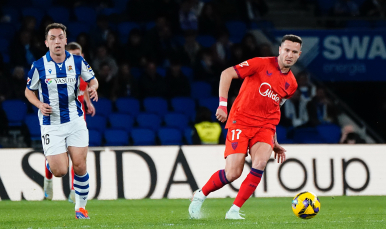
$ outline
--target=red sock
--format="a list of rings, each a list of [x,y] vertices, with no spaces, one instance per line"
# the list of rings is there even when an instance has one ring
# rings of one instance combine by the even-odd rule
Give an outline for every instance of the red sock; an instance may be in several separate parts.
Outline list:
[[[74,190],[74,170],[72,165],[71,168],[71,190]]]
[[[45,175],[47,179],[52,179],[53,174],[49,171],[46,165],[46,162],[45,164]]]
[[[209,195],[208,194],[221,188],[227,184],[230,183],[227,179],[225,174],[225,170],[220,170],[216,172],[215,172],[204,186],[203,185],[202,191],[205,196]]]
[[[247,176],[246,178],[243,182],[240,188],[236,198],[233,204],[241,208],[242,206],[249,197],[253,194],[257,187],[260,182],[263,172],[263,171],[252,168],[250,172]]]

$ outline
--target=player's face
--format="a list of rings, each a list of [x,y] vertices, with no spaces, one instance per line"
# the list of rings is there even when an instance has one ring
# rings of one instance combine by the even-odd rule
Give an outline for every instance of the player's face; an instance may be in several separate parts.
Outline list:
[[[76,49],[72,50],[68,50],[68,52],[74,55],[83,56],[80,49]]]
[[[298,43],[287,40],[283,42],[279,48],[279,58],[278,58],[281,63],[285,68],[289,68],[295,64],[299,58],[301,54],[301,45]]]
[[[45,43],[47,48],[49,48],[50,52],[54,54],[55,55],[63,55],[65,52],[65,46],[67,43],[67,39],[65,34],[62,29],[52,29],[50,30],[49,30]]]

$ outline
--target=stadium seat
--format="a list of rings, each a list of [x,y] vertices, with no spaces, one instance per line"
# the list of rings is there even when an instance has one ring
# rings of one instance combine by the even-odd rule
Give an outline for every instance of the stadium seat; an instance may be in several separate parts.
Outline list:
[[[82,32],[87,33],[90,31],[90,25],[86,24],[88,23],[78,22],[72,22],[68,24],[67,28],[68,28],[67,30],[70,36],[74,39]]]
[[[155,135],[154,131],[151,130],[146,128],[133,128],[131,132],[131,137],[133,141],[133,145],[137,146],[140,145],[144,146],[149,145],[155,145]]]
[[[195,110],[196,105],[194,99],[193,99],[189,97],[176,97],[171,99],[171,103],[172,107],[175,112],[182,113],[189,117],[189,120],[194,121],[196,111]]]
[[[104,137],[106,141],[104,145],[107,146],[125,146],[129,145],[129,137],[128,132],[124,131],[125,130],[110,129],[106,129],[104,133]]]
[[[57,7],[51,7],[46,11],[49,16],[56,22],[65,24],[66,26],[69,21],[70,13],[68,9],[64,7],[60,7],[61,6]]]
[[[160,97],[148,97],[143,100],[143,102],[144,108],[146,112],[154,113],[162,117],[168,112],[168,105],[167,100]]]
[[[139,114],[140,110],[140,101],[134,98],[121,97],[116,100],[115,104],[119,113],[129,114],[130,115],[135,118]]]
[[[143,70],[137,67],[131,67],[130,72],[134,78],[139,79],[142,74],[143,71],[141,71]]]
[[[15,126],[19,127],[23,124],[25,117],[27,113],[27,104],[23,101],[18,99],[15,99],[11,100],[6,100],[2,102],[2,107],[6,114],[6,115],[8,122],[8,126]]]
[[[7,24],[3,23],[5,24],[0,24],[0,39],[2,38],[8,41],[11,41],[9,40],[13,39],[15,33],[15,29],[14,25],[10,24],[11,23]]]
[[[185,129],[184,132],[184,136],[185,140],[188,145],[192,145],[193,144],[192,137],[193,130],[189,127]]]
[[[90,130],[95,130],[101,132],[99,133],[103,133],[105,131],[106,127],[106,122],[107,124],[106,117],[100,115],[96,115],[93,117],[90,116],[92,115],[87,115],[86,119],[87,127]]]
[[[110,100],[106,98],[99,98],[98,101],[93,103],[94,106],[98,115],[101,115],[107,118],[112,112],[112,104],[111,100]]]
[[[126,8],[127,2],[130,0],[113,0],[114,8],[117,12],[117,13],[121,13],[126,10]]]
[[[165,128],[160,128],[158,131],[158,138],[160,139],[161,145],[182,145],[182,138],[181,131],[177,129],[173,128],[163,127]]]
[[[147,22],[145,26],[145,30],[147,31],[150,30],[156,26],[154,25],[156,25],[154,21],[149,21],[151,22]]]
[[[96,130],[89,129],[89,146],[101,146],[102,144],[102,136],[100,132]]]
[[[127,43],[130,31],[135,28],[140,29],[140,25],[134,22],[121,22],[118,26],[118,30],[120,37],[120,41],[122,44],[126,44]]]
[[[77,21],[87,23],[92,26],[94,26],[96,23],[96,13],[95,9],[90,7],[80,6],[81,7],[76,7],[74,10],[75,18],[76,16]]]
[[[316,143],[322,144],[320,143],[325,143],[324,139],[321,137],[316,128],[310,127],[306,127],[308,128],[298,128],[294,130],[294,142],[297,143],[310,144],[314,143],[318,144]]]
[[[219,105],[219,98],[217,97],[211,97],[207,98],[199,99],[199,106],[200,106],[208,108],[211,112],[212,116],[212,121],[216,121],[216,112]]]
[[[246,24],[242,21],[233,20],[231,21],[227,21],[225,24],[229,32],[230,38],[231,41],[235,40],[236,42],[240,42],[246,33],[247,32],[247,28]]]
[[[134,121],[133,117],[127,114],[117,113],[113,113],[109,115],[109,120],[111,128],[115,129],[119,129],[124,130],[128,132],[130,132],[133,126],[134,122]]]
[[[212,36],[208,35],[200,35],[196,37],[196,41],[202,46],[206,48],[210,48],[211,47],[216,43],[216,39]]]
[[[49,8],[52,4],[52,0],[30,0],[32,1],[32,5],[37,8],[41,9],[45,9]]]
[[[193,82],[191,86],[191,97],[195,99],[198,99],[207,98],[211,96],[211,86],[209,83],[202,81],[195,81],[197,82]]]
[[[45,14],[43,10],[38,8],[32,7],[26,7],[21,10],[22,14],[23,17],[27,16],[31,16],[35,18],[36,20],[36,27],[39,26],[41,21]]]
[[[368,30],[370,27],[371,29],[371,23],[370,21],[362,20],[350,20],[346,22],[346,28],[351,29],[352,29],[359,30],[357,29]]]
[[[274,29],[274,23],[273,25],[272,21],[264,20],[260,20],[262,21],[255,22],[251,22],[250,27],[252,29],[269,30]]]
[[[332,124],[321,124],[323,125],[319,125],[316,127],[318,132],[327,144],[328,143],[339,143],[341,135],[341,129],[338,125]]]
[[[9,42],[7,40],[0,37],[0,53],[3,54],[7,54],[8,52]]]
[[[181,66],[181,70],[184,75],[188,78],[190,83],[193,81],[193,77],[194,77],[193,73],[193,69],[191,67],[187,66]]]
[[[182,131],[188,127],[189,121],[189,120],[186,115],[179,113],[174,112],[170,112],[165,115],[164,120],[166,126],[178,129],[181,131]]]
[[[156,131],[160,128],[162,122],[161,118],[157,115],[152,113],[141,112],[143,113],[139,113],[136,119],[137,122],[139,127],[151,129],[151,130]]]
[[[166,69],[162,67],[157,67],[156,71],[160,76],[165,77],[166,75]]]
[[[38,115],[34,114],[27,114],[24,121],[30,134],[30,139],[33,141],[40,140],[41,138],[40,125],[38,117]]]
[[[280,125],[276,126],[276,129],[277,139],[279,143],[283,143],[281,142],[287,139],[287,132],[286,128]]]

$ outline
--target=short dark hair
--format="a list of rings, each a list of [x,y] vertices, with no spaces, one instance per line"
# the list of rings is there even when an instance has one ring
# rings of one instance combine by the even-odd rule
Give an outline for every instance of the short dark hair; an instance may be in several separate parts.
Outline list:
[[[48,32],[52,29],[62,29],[65,35],[66,35],[66,26],[62,25],[64,24],[58,23],[52,23],[48,25],[45,30],[45,39],[47,39]]]
[[[82,53],[82,48],[80,44],[76,42],[69,42],[71,43],[67,44],[66,49],[67,51],[71,50],[75,50],[79,49]]]
[[[302,45],[302,41],[301,37],[291,34],[286,34],[288,35],[283,36],[282,41],[281,43],[285,42],[287,40],[298,43],[301,45]]]

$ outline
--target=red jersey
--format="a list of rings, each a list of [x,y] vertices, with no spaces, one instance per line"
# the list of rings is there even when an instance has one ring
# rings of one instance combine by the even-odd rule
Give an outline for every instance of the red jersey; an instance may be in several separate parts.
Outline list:
[[[80,77],[79,91],[78,96],[78,100],[80,101],[84,115],[83,113],[84,118],[86,114],[85,110],[84,99],[84,93],[86,93],[87,83]]]
[[[244,81],[240,89],[239,94],[234,102],[230,112],[226,126],[226,128],[233,128],[237,126],[256,127],[260,127],[269,128],[275,130],[280,120],[280,103],[291,97],[297,89],[297,82],[292,72],[284,73],[281,72],[276,57],[271,57],[261,58],[257,57],[238,64],[234,68],[240,78],[245,80]]]

